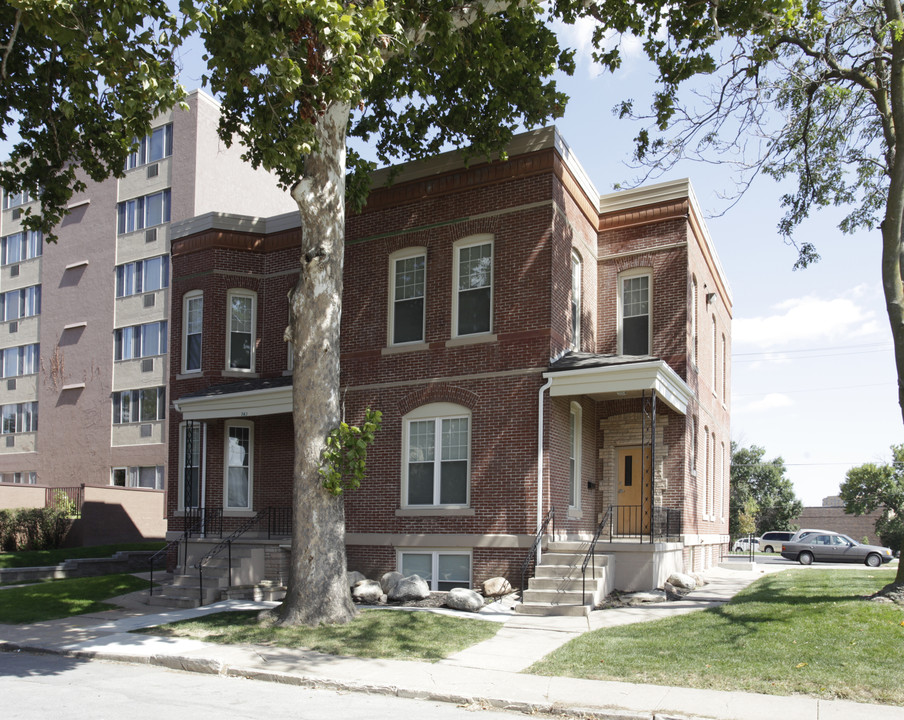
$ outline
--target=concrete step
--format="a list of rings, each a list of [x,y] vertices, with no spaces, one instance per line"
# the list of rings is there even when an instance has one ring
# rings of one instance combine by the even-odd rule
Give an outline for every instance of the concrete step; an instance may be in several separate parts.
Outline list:
[[[580,578],[582,571],[580,563],[575,566],[567,565],[551,565],[541,564],[535,568],[535,577],[544,578]],[[607,564],[596,564],[595,569],[597,576],[606,571]],[[588,563],[587,570],[588,576],[591,576],[595,568]]]
[[[223,591],[223,599],[234,599],[264,601],[273,601],[277,602],[284,599],[286,592],[286,587],[265,582],[260,584],[252,586],[234,586]]]
[[[547,603],[541,603],[523,602],[515,606],[515,611],[517,614],[534,616],[573,616],[578,617],[590,615],[590,605],[551,605]]]
[[[205,567],[203,574],[203,582],[204,586],[217,587],[224,588],[228,586],[228,578],[226,572],[220,573],[215,571],[209,573]],[[185,574],[175,575],[171,584],[179,587],[199,587],[199,579],[197,571],[190,574]]]
[[[197,596],[192,598],[186,596],[174,597],[156,594],[147,598],[147,606],[169,608],[177,608],[182,609],[200,607],[200,602]]]
[[[528,589],[523,592],[524,603],[545,603],[551,606],[566,605],[578,605],[593,604],[594,600],[593,591],[595,588],[588,588],[588,590],[583,596],[580,590],[544,590]]]
[[[583,585],[586,591],[590,591],[595,590],[600,579],[600,572],[595,579],[589,572],[586,578],[586,583],[584,583],[579,572],[577,577],[568,578],[552,577],[537,577],[531,578],[528,582],[528,590],[552,590],[573,591],[580,592]]]
[[[575,553],[555,552],[545,551],[541,557],[541,565],[577,565],[579,568],[583,563],[587,553]],[[603,566],[608,564],[608,555],[600,553],[596,553],[591,560],[598,566]]]

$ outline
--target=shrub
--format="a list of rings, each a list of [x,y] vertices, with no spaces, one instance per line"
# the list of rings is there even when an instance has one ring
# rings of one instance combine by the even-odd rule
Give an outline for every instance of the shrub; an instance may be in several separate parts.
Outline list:
[[[5,551],[28,550],[44,550],[60,548],[71,525],[68,509],[51,508],[22,508],[7,510],[0,510],[0,549]]]

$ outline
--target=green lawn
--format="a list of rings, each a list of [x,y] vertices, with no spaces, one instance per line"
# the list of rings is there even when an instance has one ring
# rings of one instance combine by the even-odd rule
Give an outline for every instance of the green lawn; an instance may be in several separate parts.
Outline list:
[[[334,655],[351,655],[361,657],[435,661],[494,636],[502,625],[495,622],[457,618],[434,613],[387,610],[367,610],[362,612],[349,624],[340,626],[302,627],[273,627],[260,624],[255,611],[222,613],[143,630],[147,633],[172,637],[187,637],[225,644],[248,644],[290,648],[303,648]]]
[[[23,551],[4,553],[0,553],[0,568],[40,567],[58,565],[67,559],[86,558],[107,558],[119,551],[140,550],[159,550],[164,546],[165,542],[146,542],[144,543],[130,543],[36,551]]]
[[[110,609],[112,605],[102,602],[112,597],[147,588],[148,582],[127,574],[60,580],[33,585],[0,589],[0,623],[15,624],[36,622]]]
[[[904,653],[904,612],[901,607],[860,600],[893,580],[894,570],[791,570],[763,577],[723,607],[653,622],[585,633],[529,668],[527,672],[543,675],[613,680],[726,690],[739,690],[780,695],[798,694],[904,706],[901,664]]]

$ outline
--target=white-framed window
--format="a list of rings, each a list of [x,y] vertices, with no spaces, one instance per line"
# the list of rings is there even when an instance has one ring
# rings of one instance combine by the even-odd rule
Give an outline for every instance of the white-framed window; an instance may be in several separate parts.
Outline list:
[[[36,432],[38,428],[38,403],[34,401],[25,403],[9,404],[0,406],[0,434],[12,434],[30,432]]]
[[[406,576],[417,574],[429,584],[432,591],[447,591],[457,587],[470,588],[472,559],[470,551],[440,550],[410,550],[400,549],[397,553],[397,564],[400,573]]]
[[[155,466],[111,467],[111,485],[123,487],[155,489],[160,490],[164,489],[164,465]]]
[[[37,198],[31,196],[29,192],[24,189],[17,193],[4,192],[3,201],[3,208],[4,210],[23,205],[37,199]]]
[[[118,206],[118,233],[123,234],[165,223],[170,222],[171,191],[167,189],[162,191],[144,196],[120,202]]]
[[[18,484],[28,484],[33,485],[37,483],[37,474],[35,471],[4,473],[0,478],[0,482]]]
[[[696,276],[692,276],[692,294],[690,318],[691,332],[691,339],[690,350],[691,362],[695,367],[697,363],[697,353],[698,337],[697,322],[699,290]]]
[[[575,252],[572,253],[571,294],[571,334],[570,345],[573,350],[579,351],[581,347],[581,323],[582,301],[582,264],[580,256]]]
[[[203,324],[203,295],[201,291],[193,291],[184,295],[183,304],[183,345],[182,349],[183,365],[183,372],[188,373],[201,371]]]
[[[43,249],[43,235],[41,231],[23,230],[23,231],[0,238],[0,265],[6,266],[41,256]]]
[[[152,129],[149,134],[135,140],[136,149],[127,157],[126,170],[135,168],[145,164],[152,163],[172,155],[173,149],[173,127],[171,123]]]
[[[178,506],[180,510],[199,507],[202,494],[202,484],[204,480],[203,465],[203,458],[207,455],[204,451],[205,427],[201,422],[182,422],[180,426],[179,439],[179,485]]]
[[[715,396],[718,392],[718,352],[717,337],[718,339],[717,322],[714,314],[711,320],[712,331],[711,356],[712,376],[711,374],[712,384],[712,391]]]
[[[619,355],[651,355],[652,331],[651,302],[652,292],[651,273],[649,269],[639,269],[623,273],[619,276],[618,309],[619,320],[618,335]]]
[[[390,344],[394,345],[424,341],[425,337],[426,248],[409,248],[390,255]]]
[[[113,419],[113,425],[146,422],[152,422],[165,419],[166,407],[166,390],[165,386],[158,387],[118,391],[112,393]]]
[[[41,311],[41,284],[10,291],[0,294],[0,303],[2,303],[2,315],[3,321],[12,321],[22,318],[39,315]]]
[[[727,402],[727,342],[724,332],[721,336],[721,396],[723,402]]]
[[[227,343],[226,354],[227,368],[231,370],[240,370],[253,371],[255,363],[256,303],[256,293],[245,290],[230,290],[227,295]]]
[[[40,345],[36,343],[27,345],[13,347],[0,350],[0,371],[2,378],[18,377],[37,373],[39,369]]]
[[[704,456],[703,481],[701,484],[702,498],[702,512],[704,516],[708,516],[709,502],[708,492],[710,483],[709,471],[710,473],[710,455],[711,453],[709,435],[709,430],[706,425],[703,430],[704,438]]]
[[[710,502],[710,519],[715,520],[717,498],[716,493],[717,480],[716,477],[716,457],[717,445],[714,431],[711,435],[711,450],[710,454],[711,466],[709,475],[710,481],[710,489],[708,495]]]
[[[225,434],[225,509],[251,509],[253,481],[253,423],[234,421],[226,423]]]
[[[449,403],[432,403],[418,408],[405,416],[403,424],[404,439],[403,444],[403,505],[410,507],[438,506],[445,507],[466,507],[469,502],[470,428],[470,411],[463,407]]]
[[[582,408],[580,404],[573,401],[570,405],[569,459],[569,507],[576,508],[580,506],[581,500],[581,459],[582,437]]]
[[[465,336],[492,332],[493,300],[493,236],[486,235],[464,239],[454,244],[453,291],[453,336]]]
[[[166,354],[167,350],[167,320],[134,326],[114,329],[114,361],[127,360]]]
[[[116,267],[116,287],[115,296],[119,298],[141,293],[154,291],[168,287],[169,283],[169,258],[166,254],[155,257],[124,264]]]

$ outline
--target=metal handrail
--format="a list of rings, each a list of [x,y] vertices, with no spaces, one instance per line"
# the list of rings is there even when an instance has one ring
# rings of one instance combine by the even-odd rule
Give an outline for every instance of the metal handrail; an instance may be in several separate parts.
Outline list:
[[[247,532],[256,524],[260,521],[265,514],[269,516],[271,508],[268,507],[249,518],[230,535],[225,539],[222,540],[200,559],[193,567],[198,570],[199,576],[199,596],[200,604],[204,605],[203,580],[203,567],[210,560],[221,552],[224,548],[228,548],[228,587],[232,586],[231,575],[232,564],[231,549],[232,542]]]
[[[152,555],[148,560],[150,566],[149,587],[149,596],[153,596],[153,577],[154,565],[161,557],[165,557],[173,547],[178,547],[180,543],[184,543],[184,554],[182,566],[187,567],[188,539],[195,534],[199,534],[209,528],[209,511],[213,510],[213,517],[219,519],[219,534],[222,535],[222,511],[218,509],[202,508],[187,508],[184,514],[186,526],[182,534]]]
[[[520,598],[523,603],[526,573],[531,563],[535,560],[540,544],[548,526],[552,523],[553,535],[555,528],[554,522],[555,518],[555,509],[553,506],[546,514],[542,522],[538,528],[530,550],[521,567],[521,577]]]
[[[604,528],[611,518],[613,507],[611,504],[598,525],[594,536],[590,543],[590,546],[586,554],[582,564],[582,584],[581,605],[585,604],[585,593],[586,571],[588,563],[593,562],[593,579],[596,579],[595,553],[596,545],[601,535]]]

